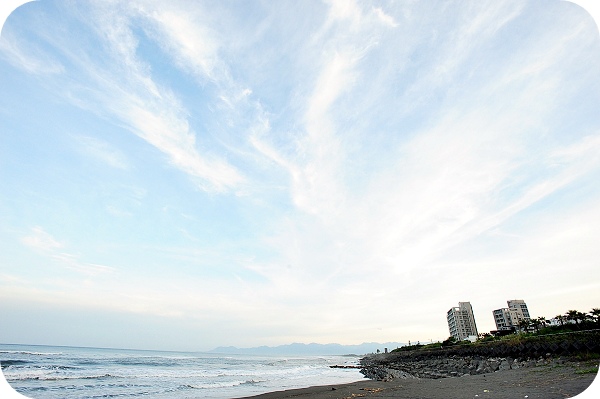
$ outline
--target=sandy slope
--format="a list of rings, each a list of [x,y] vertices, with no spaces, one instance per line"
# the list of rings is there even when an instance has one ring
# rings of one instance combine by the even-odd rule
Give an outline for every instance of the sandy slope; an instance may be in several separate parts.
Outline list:
[[[506,370],[484,375],[472,375],[454,378],[430,379],[397,379],[387,382],[366,380],[355,383],[335,386],[326,386],[277,392],[260,395],[253,398],[268,399],[299,398],[306,399],[345,399],[362,398],[443,399],[519,399],[561,399],[575,396],[585,391],[596,377],[599,364],[592,362],[572,363],[558,367],[543,366],[524,369]]]

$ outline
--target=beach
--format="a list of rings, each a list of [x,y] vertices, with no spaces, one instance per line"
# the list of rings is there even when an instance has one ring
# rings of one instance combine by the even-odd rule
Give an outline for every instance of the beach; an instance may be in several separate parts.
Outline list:
[[[313,399],[391,398],[408,399],[452,399],[456,398],[485,399],[561,399],[573,397],[585,391],[592,383],[597,376],[598,364],[591,362],[573,362],[559,367],[553,366],[545,366],[499,371],[487,374],[435,379],[420,379],[412,378],[383,381],[365,380],[349,384],[321,386],[268,393],[252,397],[254,399],[285,399],[290,398]],[[600,382],[596,381],[592,389],[596,392]],[[584,399],[595,397],[583,394]]]

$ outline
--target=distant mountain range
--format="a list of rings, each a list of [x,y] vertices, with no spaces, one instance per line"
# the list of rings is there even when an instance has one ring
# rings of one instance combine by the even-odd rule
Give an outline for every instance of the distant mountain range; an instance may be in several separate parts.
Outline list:
[[[227,347],[219,347],[210,351],[211,353],[230,354],[272,355],[361,355],[378,352],[377,350],[384,352],[386,347],[389,350],[406,345],[405,343],[391,342],[386,343],[364,343],[357,345],[323,344],[312,343],[308,344],[296,343],[271,347],[267,346],[263,346],[251,348],[239,348],[231,346]]]

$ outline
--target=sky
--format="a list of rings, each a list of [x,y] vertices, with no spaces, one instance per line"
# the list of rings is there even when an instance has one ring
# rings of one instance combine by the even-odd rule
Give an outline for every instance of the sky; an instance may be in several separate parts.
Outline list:
[[[369,342],[445,340],[449,335],[445,313],[461,301],[471,301],[480,333],[495,329],[492,313],[511,299],[525,299],[532,317],[550,318],[571,309],[587,311],[600,306],[600,39],[594,19],[578,5],[561,1],[246,1],[39,1],[22,4],[3,24],[0,43],[0,343],[16,343],[177,350],[209,350],[217,346],[246,347],[304,342],[354,344]]]

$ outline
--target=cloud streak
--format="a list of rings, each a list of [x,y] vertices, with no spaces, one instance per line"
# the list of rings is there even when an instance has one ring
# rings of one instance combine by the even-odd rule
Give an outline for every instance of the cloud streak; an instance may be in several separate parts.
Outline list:
[[[107,143],[93,137],[83,136],[77,136],[73,139],[80,143],[82,153],[83,153],[91,158],[98,160],[114,168],[125,170],[129,168],[128,162],[122,152],[112,147]]]
[[[65,43],[66,38],[52,37],[51,41],[72,66],[58,89],[75,105],[115,119],[123,126],[163,153],[174,167],[191,176],[201,189],[213,192],[224,192],[234,190],[245,181],[239,170],[220,156],[202,150],[201,137],[190,125],[188,112],[171,90],[153,81],[150,65],[138,56],[138,41],[132,32],[131,19],[142,14],[133,5],[114,8],[115,3],[91,7],[88,22],[98,36],[108,62],[100,62],[91,51],[76,41],[69,44]],[[180,28],[182,22],[150,15],[157,19],[153,22],[164,25],[169,29]],[[198,59],[200,52],[184,48],[178,50],[184,53],[186,62]],[[28,62],[22,57],[16,57],[28,72],[37,73],[39,69],[27,66],[41,63]],[[185,47],[185,43],[173,42],[178,39],[184,40],[181,35],[166,33],[170,44]],[[71,78],[76,75],[86,76],[85,89],[82,91],[82,83]],[[199,68],[208,73],[210,68]],[[44,63],[46,70],[52,64]],[[20,49],[15,46],[11,54]]]
[[[112,267],[103,265],[84,262],[80,261],[80,256],[64,251],[65,245],[55,239],[52,235],[48,233],[40,226],[36,226],[31,229],[30,234],[22,237],[21,242],[26,246],[40,253],[44,256],[52,260],[63,267],[76,271],[85,275],[92,276],[104,273],[111,273],[116,270]]]

